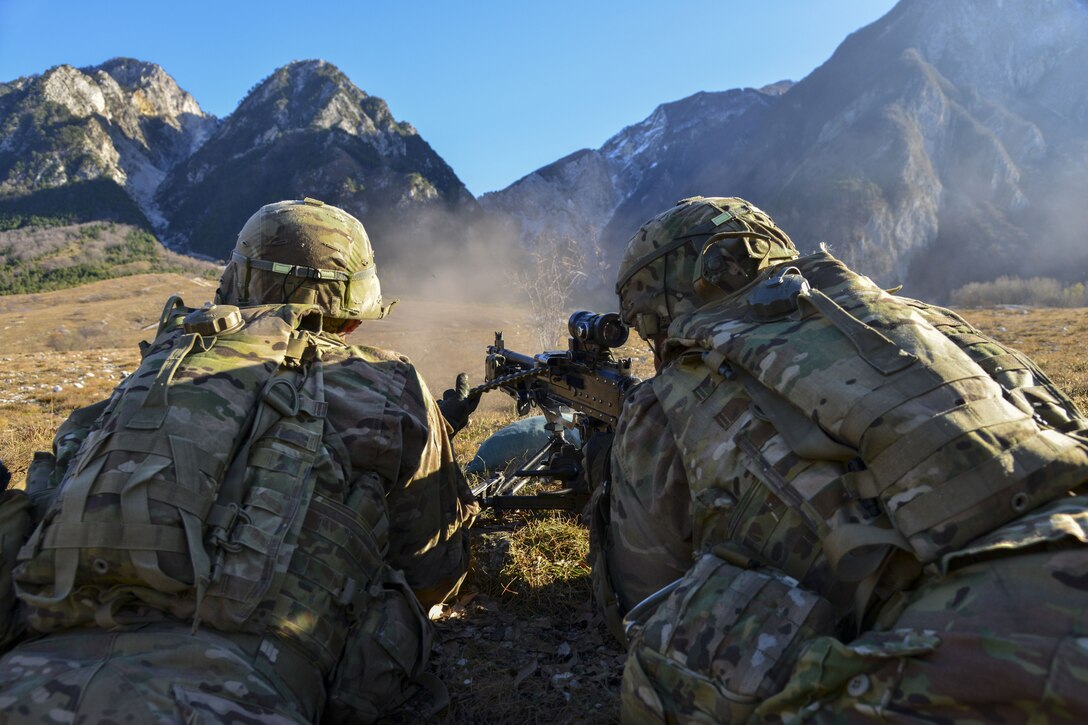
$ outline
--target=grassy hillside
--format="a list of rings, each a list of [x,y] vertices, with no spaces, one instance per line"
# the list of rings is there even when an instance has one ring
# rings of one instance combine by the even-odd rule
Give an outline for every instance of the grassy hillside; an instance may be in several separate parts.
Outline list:
[[[109,221],[71,224],[60,224],[58,218],[43,218],[34,216],[21,223],[11,216],[7,221],[19,224],[13,228],[0,231],[0,295],[35,293],[73,287],[95,281],[151,272],[172,272],[210,277],[216,277],[219,269],[217,265],[176,254],[164,248],[151,233],[137,226]]]
[[[124,189],[112,180],[100,178],[87,181],[73,183],[62,186],[0,197],[0,230],[14,229],[29,226],[53,226],[75,224],[94,221],[105,221],[131,225],[149,231],[151,226],[147,219]]]

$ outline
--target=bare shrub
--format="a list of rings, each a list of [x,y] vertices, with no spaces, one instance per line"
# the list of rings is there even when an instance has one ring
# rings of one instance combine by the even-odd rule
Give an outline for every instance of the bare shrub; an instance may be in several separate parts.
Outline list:
[[[542,349],[556,349],[565,339],[565,323],[571,300],[578,288],[589,276],[587,272],[587,254],[577,241],[569,237],[561,238],[549,235],[539,238],[529,254],[531,264],[528,270],[518,270],[515,274],[515,280],[528,299],[530,311],[530,326],[535,334]],[[598,253],[595,262],[602,256]]]
[[[953,292],[951,296],[952,305],[958,307],[987,307],[1006,304],[1045,307],[1079,307],[1088,306],[1088,293],[1083,282],[1067,286],[1055,279],[1039,277],[1027,278],[1003,276],[993,281],[970,283]]]

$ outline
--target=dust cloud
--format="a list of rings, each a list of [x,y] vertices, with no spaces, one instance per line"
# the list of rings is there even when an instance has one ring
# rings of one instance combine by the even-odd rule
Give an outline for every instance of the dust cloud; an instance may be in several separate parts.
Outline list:
[[[482,382],[486,347],[495,341],[495,332],[502,331],[507,347],[529,354],[567,346],[566,322],[572,312],[579,309],[614,310],[617,304],[613,295],[603,295],[596,262],[579,257],[575,240],[524,247],[519,243],[518,227],[513,220],[478,210],[457,213],[444,209],[431,209],[422,214],[414,212],[408,228],[404,219],[395,230],[378,221],[367,225],[375,250],[385,300],[400,299],[387,319],[364,323],[348,341],[396,350],[412,359],[437,395],[450,386],[458,372],[468,372],[471,385]],[[508,404],[506,397],[493,392],[484,402],[485,409]]]

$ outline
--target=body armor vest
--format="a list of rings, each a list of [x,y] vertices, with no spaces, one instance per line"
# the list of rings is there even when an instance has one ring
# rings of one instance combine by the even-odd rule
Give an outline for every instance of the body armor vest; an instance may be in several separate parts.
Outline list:
[[[164,613],[223,631],[265,636],[267,644],[256,646],[272,662],[283,645],[328,676],[337,662],[350,628],[364,616],[375,579],[380,575],[385,544],[373,531],[386,529],[379,477],[370,473],[359,490],[343,491],[344,475],[326,447],[324,384],[317,342],[321,311],[308,305],[187,309],[174,297],[164,311],[159,330],[137,370],[116,391],[57,486],[39,524],[20,553],[15,578],[18,595],[26,607],[30,629],[39,632],[92,624],[105,628],[161,618]]]
[[[840,605],[852,598],[863,606],[875,586],[898,588],[917,575],[921,564],[936,561],[980,537],[1081,486],[1088,462],[1084,416],[1027,358],[983,336],[951,312],[889,295],[824,252],[795,260],[787,274],[803,278],[804,284],[781,284],[782,268],[769,272],[733,296],[675,321],[664,353],[671,367],[653,382],[685,459],[693,498],[693,532],[697,552],[724,543],[737,557],[771,564]]]

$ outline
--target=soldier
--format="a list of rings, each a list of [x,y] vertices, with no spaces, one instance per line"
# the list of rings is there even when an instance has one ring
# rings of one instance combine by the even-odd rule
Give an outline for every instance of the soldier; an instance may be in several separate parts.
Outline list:
[[[265,722],[372,721],[425,686],[442,697],[441,683],[422,672],[430,650],[431,627],[424,610],[456,592],[468,568],[468,526],[477,509],[451,451],[450,428],[413,365],[402,355],[343,341],[362,321],[385,316],[370,242],[360,221],[336,207],[309,199],[268,204],[247,220],[219,283],[215,304],[191,310],[174,297],[166,305],[155,341],[143,347],[142,365],[103,402],[74,413],[55,436],[54,455],[37,454],[22,503],[36,522],[15,566],[16,624],[24,639],[0,660],[0,720],[7,722]]]
[[[622,315],[652,347],[658,374],[629,394],[616,430],[607,482],[598,489],[594,527],[594,585],[600,605],[616,630],[624,614],[629,654],[623,679],[622,716],[631,722],[836,722],[882,718],[897,722],[1088,721],[1088,518],[1082,488],[1088,474],[1087,420],[1028,358],[984,336],[954,313],[885,292],[825,251],[800,257],[791,240],[767,215],[743,199],[694,197],[648,221],[630,241],[616,282]]]

